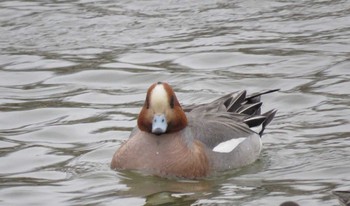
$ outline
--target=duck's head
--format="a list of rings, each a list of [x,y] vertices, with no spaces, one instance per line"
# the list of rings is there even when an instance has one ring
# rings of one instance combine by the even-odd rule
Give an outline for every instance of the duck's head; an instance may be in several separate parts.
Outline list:
[[[183,129],[187,126],[187,119],[185,114],[173,90],[169,84],[161,82],[159,82],[150,86],[147,92],[146,99],[143,107],[138,117],[138,125],[139,129],[145,132],[152,133],[158,135],[166,133],[170,133],[179,131]]]

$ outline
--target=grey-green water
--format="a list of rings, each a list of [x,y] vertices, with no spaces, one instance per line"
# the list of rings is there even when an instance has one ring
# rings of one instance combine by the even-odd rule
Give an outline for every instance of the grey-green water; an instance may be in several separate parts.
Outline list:
[[[331,190],[350,187],[350,3],[346,0],[311,0],[289,1],[278,0],[246,1],[199,1],[151,0],[145,1],[125,0],[35,1],[0,1],[0,205],[171,205],[209,205],[213,204],[250,206],[259,205],[273,206],[287,200],[293,200],[304,206],[336,206],[338,203]],[[255,92],[267,89],[280,88],[280,92],[264,97],[264,110],[276,108],[280,111],[263,136],[264,148],[260,160],[247,168],[199,181],[170,180],[138,174],[116,172],[109,169],[109,163],[114,152],[126,138],[134,125],[148,86],[155,81],[167,81],[172,84],[182,104],[207,102],[229,92],[244,89]]]

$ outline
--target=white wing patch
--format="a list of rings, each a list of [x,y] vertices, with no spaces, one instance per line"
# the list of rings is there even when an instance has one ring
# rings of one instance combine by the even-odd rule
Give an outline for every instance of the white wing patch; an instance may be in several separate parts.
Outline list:
[[[231,139],[227,141],[221,143],[214,147],[213,150],[214,152],[227,153],[231,152],[235,148],[243,141],[247,138],[245,137],[240,137],[242,138],[237,138]]]

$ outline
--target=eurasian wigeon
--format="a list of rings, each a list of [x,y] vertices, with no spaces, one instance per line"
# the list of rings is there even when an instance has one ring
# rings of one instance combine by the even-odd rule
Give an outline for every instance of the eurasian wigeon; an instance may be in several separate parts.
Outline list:
[[[216,172],[242,167],[252,163],[258,159],[262,148],[261,137],[266,126],[274,117],[276,110],[271,110],[261,115],[260,109],[261,105],[260,96],[278,90],[272,90],[248,96],[245,91],[230,93],[210,103],[197,105],[186,106],[182,108],[171,86],[167,83],[159,82],[150,86],[147,92],[146,99],[137,121],[137,125],[132,131],[128,140],[114,154],[111,164],[111,169],[124,170],[137,170],[164,177],[179,177],[192,179],[205,177]],[[251,128],[260,126],[260,130],[255,133]]]

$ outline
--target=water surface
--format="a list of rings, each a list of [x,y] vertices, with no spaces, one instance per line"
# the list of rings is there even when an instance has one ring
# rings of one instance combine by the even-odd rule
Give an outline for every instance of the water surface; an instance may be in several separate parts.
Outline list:
[[[153,205],[209,205],[213,204],[234,205],[279,205],[282,201],[293,200],[302,205],[333,206],[340,205],[330,191],[341,188],[350,189],[350,80],[350,2],[337,0],[314,1],[310,0],[290,1],[275,0],[253,1],[161,1],[157,0],[139,1],[86,0],[74,1],[18,1],[0,1],[0,187],[0,205]],[[130,131],[136,123],[136,119],[149,85],[158,81],[167,81],[173,86],[182,104],[207,102],[229,92],[245,89],[249,92],[280,88],[280,92],[264,97],[263,110],[277,108],[280,112],[269,126],[263,139],[264,149],[259,160],[248,167],[200,181],[170,180],[128,172],[117,172],[109,169],[109,163],[114,152],[128,137]]]

